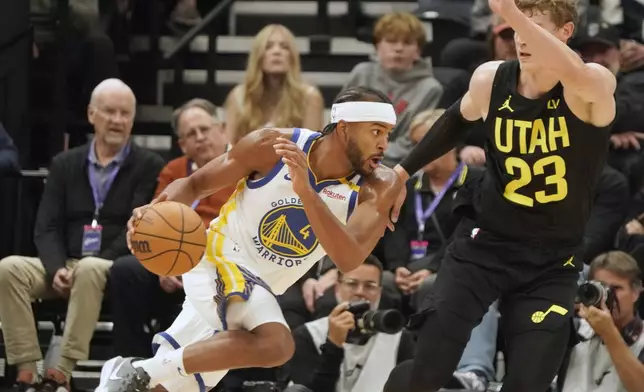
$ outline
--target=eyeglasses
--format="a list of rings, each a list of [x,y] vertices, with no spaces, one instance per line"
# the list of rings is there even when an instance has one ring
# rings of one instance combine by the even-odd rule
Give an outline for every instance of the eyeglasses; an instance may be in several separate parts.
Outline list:
[[[369,293],[373,294],[379,292],[380,288],[379,284],[375,282],[371,281],[360,281],[352,279],[347,278],[343,278],[340,282],[343,286],[352,291],[358,291],[361,285],[364,293]]]
[[[111,107],[103,107],[93,106],[93,108],[97,113],[103,117],[113,121],[121,119],[123,120],[130,121],[134,119],[134,113],[129,111]]]
[[[220,126],[218,125],[214,125],[210,127],[191,128],[187,133],[181,136],[181,138],[188,140],[194,140],[198,138],[198,136],[199,132],[202,136],[206,137],[213,131],[215,127]]]

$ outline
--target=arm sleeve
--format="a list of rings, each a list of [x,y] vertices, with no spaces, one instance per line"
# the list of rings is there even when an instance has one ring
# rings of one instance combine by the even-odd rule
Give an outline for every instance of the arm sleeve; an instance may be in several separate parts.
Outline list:
[[[467,121],[462,115],[460,110],[461,98],[457,102],[447,109],[410,153],[400,164],[407,172],[411,176],[427,164],[438,158],[465,141],[473,124],[481,124],[481,121]]]

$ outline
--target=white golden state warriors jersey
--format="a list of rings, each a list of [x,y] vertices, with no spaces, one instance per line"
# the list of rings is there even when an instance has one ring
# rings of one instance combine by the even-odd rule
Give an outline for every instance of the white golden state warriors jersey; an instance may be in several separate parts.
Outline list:
[[[208,235],[208,242],[205,258],[216,266],[220,278],[225,287],[223,291],[228,294],[242,291],[249,276],[244,269],[262,279],[275,294],[281,294],[299,279],[319,260],[327,254],[319,243],[308,221],[301,201],[293,189],[287,166],[280,160],[265,177],[257,179],[244,178],[240,181],[236,190],[221,210],[219,217],[211,222]],[[329,209],[342,223],[346,222],[356,205],[362,177],[354,174],[346,178],[318,182],[313,173],[309,170],[309,178],[312,185]],[[309,130],[295,128],[291,139],[307,154],[321,134]]]

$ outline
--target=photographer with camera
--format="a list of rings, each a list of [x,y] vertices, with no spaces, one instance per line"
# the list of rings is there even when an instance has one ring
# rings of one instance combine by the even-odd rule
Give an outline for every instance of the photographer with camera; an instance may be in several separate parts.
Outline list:
[[[591,264],[589,272],[589,281],[580,285],[578,292],[578,312],[581,319],[577,329],[577,334],[580,342],[572,349],[563,373],[559,378],[563,383],[562,392],[644,392],[644,344],[643,323],[635,307],[642,290],[642,274],[635,260],[629,255],[620,251],[612,251],[597,256]]]
[[[338,281],[335,286],[335,295],[339,304],[334,308],[328,316],[305,324],[294,331],[295,354],[286,367],[291,381],[313,392],[368,392],[381,391],[389,374],[396,364],[413,357],[413,341],[406,331],[402,331],[405,321],[403,315],[395,309],[378,310],[381,294],[382,265],[375,256],[370,255],[357,269],[345,274],[339,272]]]

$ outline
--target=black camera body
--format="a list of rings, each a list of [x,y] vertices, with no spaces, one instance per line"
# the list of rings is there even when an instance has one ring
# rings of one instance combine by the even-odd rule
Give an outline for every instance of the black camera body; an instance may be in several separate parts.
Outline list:
[[[588,307],[592,306],[600,308],[603,301],[611,313],[617,304],[617,298],[613,289],[609,286],[597,281],[592,280],[582,283],[579,287],[577,293],[577,302],[578,302]]]
[[[348,311],[354,315],[356,328],[348,333],[347,343],[355,343],[359,344],[365,337],[369,337],[377,333],[395,334],[403,329],[405,322],[404,316],[397,309],[377,310],[372,310],[369,301],[357,301],[349,304]]]

